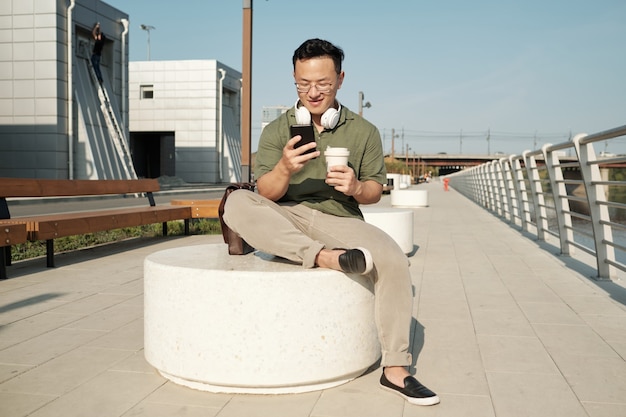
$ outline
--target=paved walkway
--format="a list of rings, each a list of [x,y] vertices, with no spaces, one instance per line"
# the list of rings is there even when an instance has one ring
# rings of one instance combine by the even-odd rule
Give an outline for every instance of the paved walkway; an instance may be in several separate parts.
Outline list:
[[[430,207],[415,209],[415,242],[418,248],[411,260],[415,291],[414,351],[417,377],[440,395],[442,403],[431,408],[406,405],[400,398],[377,388],[379,369],[342,386],[320,392],[275,396],[231,395],[205,393],[178,386],[159,376],[143,359],[143,302],[142,263],[145,256],[160,249],[220,241],[220,236],[169,237],[126,242],[58,256],[56,269],[45,269],[43,259],[19,263],[9,268],[11,279],[0,282],[0,417],[101,417],[136,416],[159,417],[195,416],[212,417],[398,417],[402,416],[497,417],[609,417],[626,416],[626,292],[623,281],[599,282],[587,279],[592,270],[573,260],[552,255],[550,245],[544,248],[452,190],[445,193],[437,182],[419,186],[429,190]],[[390,204],[388,195],[381,204]]]

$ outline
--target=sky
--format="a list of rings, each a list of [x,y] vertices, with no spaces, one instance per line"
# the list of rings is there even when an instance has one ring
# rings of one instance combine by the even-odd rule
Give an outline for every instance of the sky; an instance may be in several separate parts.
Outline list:
[[[311,2],[293,0],[253,0],[252,81],[252,151],[257,149],[263,106],[293,105],[297,97],[293,81],[292,54],[308,38],[324,38],[343,49],[345,78],[337,97],[342,104],[357,113],[359,90],[371,105],[362,114],[379,128],[386,152],[390,150],[393,130],[395,152],[469,154],[519,153],[568,140],[571,134],[600,132],[626,124],[626,3],[622,0],[396,0],[374,1],[322,0]],[[128,14],[130,23],[129,52],[131,61],[147,60],[147,32],[140,28],[141,24],[155,26],[150,33],[150,60],[215,59],[238,71],[242,71],[243,0],[104,0],[110,5]],[[626,139],[603,144],[601,151],[626,154]]]

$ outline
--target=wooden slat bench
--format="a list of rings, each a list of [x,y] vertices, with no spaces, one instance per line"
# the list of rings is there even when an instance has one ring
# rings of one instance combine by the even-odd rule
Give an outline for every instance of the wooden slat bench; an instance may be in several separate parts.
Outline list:
[[[47,267],[54,267],[54,239],[56,238],[156,223],[163,223],[163,234],[167,236],[167,221],[184,220],[185,234],[189,234],[189,220],[192,216],[190,207],[186,205],[156,205],[153,194],[161,189],[156,179],[125,180],[65,180],[0,178],[0,226],[17,223],[25,225],[28,241],[45,240],[47,249]],[[71,197],[117,195],[127,195],[125,194],[145,195],[149,204],[145,206],[118,208],[114,209],[94,210],[20,217],[11,217],[6,198],[38,197]],[[10,266],[10,245],[6,245],[4,260],[5,264]]]
[[[214,199],[210,200],[171,200],[171,205],[179,205],[188,206],[191,208],[192,218],[219,218],[218,212],[219,206],[221,199]]]

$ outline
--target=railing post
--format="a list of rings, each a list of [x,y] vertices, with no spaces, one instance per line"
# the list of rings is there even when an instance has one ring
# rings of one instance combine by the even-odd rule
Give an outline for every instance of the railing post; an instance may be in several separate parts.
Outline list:
[[[489,195],[489,191],[487,177],[487,164],[482,164],[477,167],[476,173],[477,177],[477,184],[479,188],[480,194],[480,200],[482,204],[485,208],[489,210],[491,209]]]
[[[534,211],[535,215],[535,222],[537,229],[537,236],[538,240],[545,241],[545,231],[548,229],[547,216],[543,191],[535,157],[530,155],[530,151],[524,151],[523,156],[525,161],[525,165],[529,182],[531,194],[533,198]]]
[[[501,158],[499,161],[503,184],[503,192],[505,193],[507,209],[508,213],[508,218],[511,223],[516,224],[515,218],[517,205],[516,196],[513,192],[514,188],[512,184],[512,179],[510,167],[506,158]]]
[[[513,184],[514,192],[516,196],[518,216],[520,220],[522,230],[529,231],[527,230],[530,219],[528,196],[519,157],[509,156],[509,164],[511,168],[512,184]]]
[[[594,163],[597,159],[592,143],[580,144],[581,140],[588,135],[580,134],[575,136],[572,140],[573,141],[580,165],[581,174],[586,192],[589,207],[595,247],[598,277],[602,279],[610,279],[614,278],[615,270],[608,262],[615,262],[615,252],[613,247],[604,242],[613,242],[612,231],[611,227],[608,223],[610,219],[608,208],[606,204],[601,204],[607,202],[607,198],[604,186],[597,183],[602,181],[600,170],[598,165]]]
[[[493,160],[491,163],[493,167],[494,177],[494,185],[498,202],[499,208],[498,212],[501,217],[506,218],[506,214],[508,210],[506,203],[504,185],[503,175],[501,167],[499,160]]]
[[[490,193],[490,198],[492,209],[496,214],[500,215],[500,209],[498,188],[496,175],[493,161],[486,163],[488,172],[488,185]]]
[[[569,201],[559,160],[556,152],[547,150],[551,145],[546,143],[542,148],[544,158],[547,170],[548,176],[550,180],[554,202],[558,231],[558,236],[560,241],[561,253],[565,255],[570,255],[571,242],[573,241],[573,235]]]

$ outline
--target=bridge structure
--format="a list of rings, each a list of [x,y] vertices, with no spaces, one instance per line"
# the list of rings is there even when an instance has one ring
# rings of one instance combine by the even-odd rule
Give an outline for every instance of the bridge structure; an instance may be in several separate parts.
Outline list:
[[[425,174],[430,169],[436,169],[439,176],[443,176],[504,158],[507,159],[514,155],[499,153],[490,155],[484,154],[449,154],[445,153],[431,154],[412,154],[402,154],[386,155],[387,158],[391,158],[400,163],[404,163],[408,170],[413,176],[418,177]],[[626,168],[626,162],[605,156],[601,161],[599,165],[600,169],[619,168]],[[562,163],[570,163],[578,161],[576,156],[561,155],[559,158]],[[543,158],[539,157],[535,159],[539,165],[544,165]],[[572,166],[569,170],[579,172],[578,168]]]

